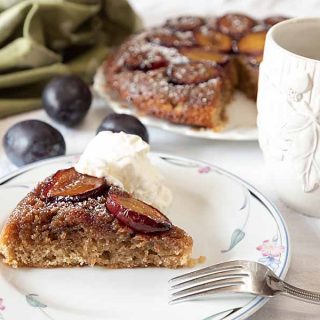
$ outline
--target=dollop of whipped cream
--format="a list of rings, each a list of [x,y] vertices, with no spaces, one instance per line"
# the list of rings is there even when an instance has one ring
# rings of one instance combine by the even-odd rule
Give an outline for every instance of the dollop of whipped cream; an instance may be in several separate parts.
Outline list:
[[[107,181],[111,184],[117,185],[137,198],[163,211],[167,209],[172,200],[172,192],[164,185],[164,178],[152,164],[148,156],[150,149],[149,145],[138,136],[124,133],[125,132],[115,133],[108,131],[102,131],[90,141],[75,167],[77,172],[97,177],[105,177]]]

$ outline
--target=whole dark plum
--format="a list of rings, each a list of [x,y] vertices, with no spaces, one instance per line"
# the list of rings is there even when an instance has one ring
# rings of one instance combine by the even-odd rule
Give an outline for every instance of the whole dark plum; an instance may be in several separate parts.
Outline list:
[[[145,142],[149,142],[149,137],[147,129],[141,122],[140,120],[133,116],[125,114],[120,114],[112,113],[107,116],[102,122],[98,128],[97,133],[101,131],[123,132],[140,136]]]
[[[53,119],[60,123],[70,127],[80,123],[86,115],[90,107],[92,99],[92,95],[90,90],[86,83],[80,78],[74,75],[64,75],[53,78],[45,87],[42,94],[42,100],[43,106],[49,116]]]
[[[15,165],[20,166],[31,163],[35,161],[65,154],[66,148],[65,140],[64,139],[60,132],[48,124],[38,120],[27,120],[18,123],[9,128],[3,139],[3,143],[5,151],[8,157]]]

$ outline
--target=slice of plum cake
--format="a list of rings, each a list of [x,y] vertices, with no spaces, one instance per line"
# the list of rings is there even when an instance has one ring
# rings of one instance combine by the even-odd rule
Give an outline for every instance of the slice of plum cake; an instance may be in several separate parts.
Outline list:
[[[109,185],[105,179],[78,173],[74,168],[68,168],[57,172],[42,182],[20,202],[9,217],[0,235],[0,252],[5,263],[13,267],[66,267],[90,265],[98,265],[111,268],[158,267],[178,268],[189,265],[193,242],[191,237],[183,230],[173,225],[168,218],[157,209],[135,198],[117,187]]]

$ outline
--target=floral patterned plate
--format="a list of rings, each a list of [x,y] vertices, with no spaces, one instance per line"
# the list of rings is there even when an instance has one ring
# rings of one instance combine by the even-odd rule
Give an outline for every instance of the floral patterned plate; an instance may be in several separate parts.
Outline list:
[[[112,270],[96,267],[45,269],[37,269],[27,268],[13,269],[0,263],[0,319],[11,320],[23,319],[44,320],[80,320],[163,319],[185,320],[190,319],[245,319],[263,306],[268,299],[246,295],[228,295],[216,297],[209,300],[188,302],[175,305],[168,305],[168,279],[191,270],[187,269],[174,270],[157,268]],[[279,212],[268,200],[250,185],[231,174],[210,164],[163,154],[152,154],[152,160],[164,175],[174,194],[174,201],[167,214],[175,224],[185,229],[194,239],[194,258],[201,255],[206,256],[206,262],[195,267],[199,268],[224,261],[236,259],[247,259],[261,262],[271,267],[278,276],[284,278],[289,267],[290,245],[287,229]],[[21,198],[39,181],[57,170],[72,165],[78,157],[70,156],[47,160],[25,167],[6,177],[0,181],[0,190],[1,208],[0,223],[2,226],[10,212]]]

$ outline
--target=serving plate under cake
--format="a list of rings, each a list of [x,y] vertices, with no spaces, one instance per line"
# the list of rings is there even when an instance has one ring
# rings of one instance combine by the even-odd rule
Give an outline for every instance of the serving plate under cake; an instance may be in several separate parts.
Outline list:
[[[184,319],[246,319],[260,308],[268,300],[260,297],[244,296],[223,296],[204,301],[196,301],[173,305],[168,305],[168,279],[193,269],[180,269],[174,270],[157,268],[112,270],[98,267],[43,269],[22,268],[14,269],[0,263],[0,317],[7,320],[24,319],[42,320],[47,319],[93,320],[112,319]],[[195,267],[202,267],[224,261],[236,259],[248,259],[261,262],[272,268],[279,277],[284,278],[288,269],[291,248],[287,229],[280,213],[267,199],[250,185],[226,171],[207,163],[168,155],[152,153],[151,159],[165,177],[169,186],[173,190],[174,200],[168,212],[168,216],[172,221],[185,229],[194,239],[194,258],[201,255],[206,256],[206,262]],[[78,159],[74,155],[44,161],[27,166],[2,179],[0,183],[0,197],[2,201],[0,220],[1,227],[10,212],[21,198],[39,181],[59,169],[69,167]]]

